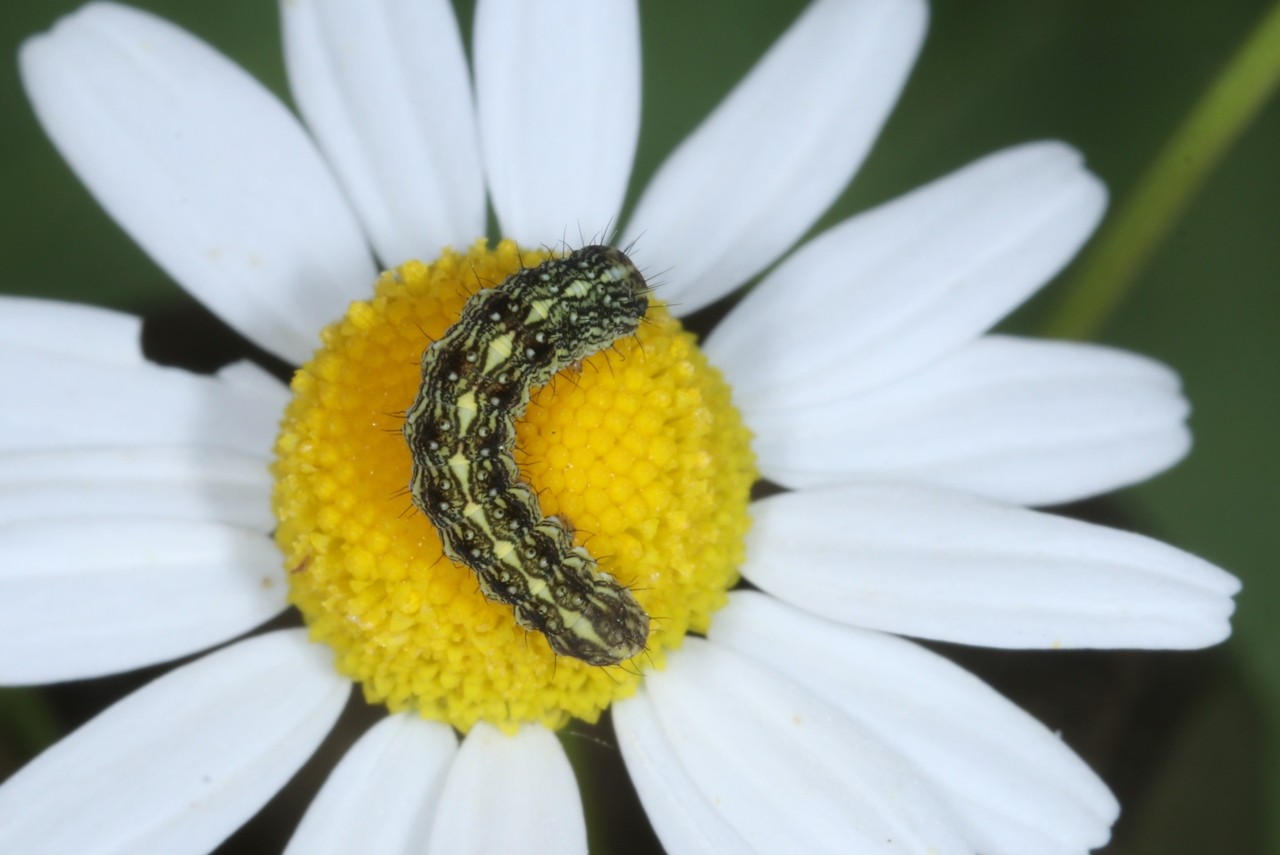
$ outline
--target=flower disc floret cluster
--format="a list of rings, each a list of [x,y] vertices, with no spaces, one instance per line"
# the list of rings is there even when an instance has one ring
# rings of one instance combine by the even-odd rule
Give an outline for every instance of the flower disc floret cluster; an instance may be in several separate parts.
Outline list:
[[[662,666],[665,652],[691,631],[705,632],[744,560],[748,492],[756,476],[748,436],[719,373],[708,365],[692,337],[659,304],[652,307],[636,337],[622,340],[536,391],[517,429],[516,459],[547,513],[563,517],[604,569],[630,588],[653,620],[647,650],[621,667],[604,669],[553,654],[543,636],[516,626],[510,607],[484,598],[470,569],[444,557],[438,533],[405,494],[411,464],[400,426],[420,383],[420,357],[426,344],[447,332],[469,295],[545,258],[504,241],[492,251],[481,240],[464,255],[447,251],[431,265],[411,262],[381,276],[372,300],[353,303],[345,318],[324,330],[322,349],[297,373],[277,448],[275,507],[280,523],[275,537],[286,558],[293,602],[302,610],[314,638],[335,648],[340,671],[361,683],[368,700],[468,729],[481,719],[509,727],[525,721],[560,727],[572,716],[592,721],[612,700],[632,694],[643,668]]]

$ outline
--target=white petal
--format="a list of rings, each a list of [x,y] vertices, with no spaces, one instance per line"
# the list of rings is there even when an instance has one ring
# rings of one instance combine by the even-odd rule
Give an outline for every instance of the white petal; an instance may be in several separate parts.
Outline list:
[[[28,39],[19,54],[23,81],[41,124],[68,162],[111,216],[181,285],[256,343],[295,363],[306,359],[317,345],[319,328],[341,315],[350,300],[367,290],[375,274],[360,228],[330,173],[296,119],[263,87],[211,48],[166,21],[124,6],[98,2],[60,20],[50,33]]]
[[[106,363],[113,362],[125,365],[137,364],[144,361],[140,348],[141,319],[129,314],[81,304],[11,296],[0,296],[0,346],[25,349],[82,358]]]
[[[180,520],[219,523],[270,533],[277,525],[270,507],[271,479],[267,464],[261,457],[215,448],[148,446],[131,448],[70,449],[0,453],[0,526],[21,521],[100,516]]]
[[[585,824],[578,788],[570,764],[554,734],[539,726],[526,726],[511,737],[482,722],[468,734],[449,773],[430,839],[429,851],[445,853],[491,852],[496,853],[587,853]]]
[[[453,10],[445,1],[377,0],[352,4],[346,0],[293,0],[281,4],[286,61],[291,87],[300,110],[345,187],[383,264],[391,267],[413,258],[431,261],[446,244],[464,248],[486,231],[484,186],[466,61]]]
[[[493,203],[503,234],[527,246],[572,241],[605,241],[616,226],[638,138],[641,87],[639,20],[634,0],[591,3],[562,0],[534,3],[517,0],[484,0],[477,5],[474,25],[476,96],[486,171]]]
[[[377,723],[349,750],[325,782],[290,841],[285,855],[347,855],[361,851],[381,855],[404,855],[424,851],[423,845],[428,838],[449,765],[456,753],[457,741],[450,727],[409,714],[393,715]]]
[[[954,487],[1016,504],[1053,504],[1076,500],[1144,480],[1178,461],[1190,447],[1190,436],[1184,424],[1188,409],[1176,375],[1163,365],[1136,355],[1096,345],[987,336],[965,345],[916,373],[837,403],[790,407],[771,407],[772,399],[752,399],[763,410],[743,412],[756,435],[755,448],[763,475],[790,488],[835,484],[859,476],[888,480],[919,481]]]
[[[921,44],[927,17],[926,5],[918,0],[820,0],[810,5],[729,96],[661,166],[630,217],[623,245],[638,240],[634,255],[645,268],[668,272],[660,295],[687,313],[707,304],[756,275],[788,249],[832,203],[861,164],[896,101]]]
[[[671,657],[666,671],[651,673],[633,703],[649,703],[670,749],[701,795],[758,852],[899,852],[938,853],[970,851],[955,832],[950,817],[922,785],[913,769],[850,719],[796,683],[724,649],[695,638],[686,638],[683,649]]]
[[[756,287],[711,335],[706,350],[725,371],[739,405],[751,410],[835,401],[915,370],[982,333],[1053,277],[1072,257],[1093,230],[1105,206],[1105,189],[1082,165],[1079,153],[1059,143],[1033,143],[996,153],[894,201],[844,222],[809,242]]]
[[[1209,563],[1152,539],[1066,518],[1000,504],[940,488],[902,485],[851,485],[846,487],[778,495],[754,504],[745,576],[758,586],[792,604],[840,622],[924,638],[1009,648],[1194,648],[1215,644],[1228,636],[1238,580]]]
[[[174,671],[120,701],[39,756],[0,787],[0,852],[59,855],[70,852],[203,853],[212,849],[264,805],[312,754],[341,712],[351,686],[334,671],[329,649],[308,644],[303,630],[277,632],[234,645]]]
[[[642,687],[635,697],[615,703],[611,709],[613,725],[628,771],[657,835],[669,852],[713,854],[753,851],[711,799],[705,797],[683,766],[679,754],[664,733],[650,697]]]
[[[122,341],[99,356],[53,345],[0,340],[0,401],[21,402],[21,406],[8,406],[0,420],[0,452],[90,447],[170,445],[207,446],[235,451],[267,462],[288,396],[287,389],[261,369],[247,364],[230,367],[214,377],[148,364],[136,350],[132,357]],[[102,312],[107,327],[120,327],[120,316]]]
[[[284,406],[291,398],[287,386],[260,366],[248,360],[241,360],[227,365],[217,371],[216,376],[221,380],[234,387],[246,397],[255,396],[273,412],[283,412]]]
[[[939,656],[903,639],[836,624],[793,609],[757,592],[731,594],[730,606],[716,616],[710,640],[772,667],[795,680],[847,714],[909,760],[960,820],[973,848],[988,855],[1023,855],[1030,852],[1081,852],[1105,844],[1120,807],[1103,782],[1049,730],[972,675]]]
[[[0,526],[0,627],[0,683],[21,684],[83,678],[121,671],[182,656],[225,641],[258,625],[287,607],[280,554],[268,537],[255,531],[206,523],[94,516],[26,521]]]

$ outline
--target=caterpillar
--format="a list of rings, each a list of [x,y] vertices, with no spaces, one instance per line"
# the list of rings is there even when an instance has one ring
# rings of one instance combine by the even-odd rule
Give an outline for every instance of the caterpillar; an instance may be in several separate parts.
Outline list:
[[[636,331],[649,306],[647,283],[630,259],[620,250],[594,244],[514,273],[496,287],[480,290],[467,301],[456,324],[423,351],[420,388],[402,426],[412,463],[409,491],[414,503],[437,529],[446,555],[472,569],[486,598],[513,606],[516,624],[544,635],[554,651],[594,665],[615,665],[645,649],[650,618],[627,589],[604,571],[584,548],[573,545],[571,532],[560,518],[544,516],[532,488],[521,479],[514,455],[516,421],[524,414],[532,392],[562,371]]]

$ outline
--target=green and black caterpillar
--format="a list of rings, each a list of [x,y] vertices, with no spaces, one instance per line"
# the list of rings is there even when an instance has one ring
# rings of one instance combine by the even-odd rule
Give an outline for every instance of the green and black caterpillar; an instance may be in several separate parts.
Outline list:
[[[521,478],[514,454],[517,421],[525,412],[532,390],[549,382],[556,373],[635,333],[648,308],[648,286],[626,254],[607,246],[589,246],[513,274],[495,288],[480,290],[468,300],[457,322],[422,354],[422,384],[402,429],[412,457],[410,492],[414,502],[437,528],[447,556],[474,569],[485,597],[513,606],[517,624],[543,633],[554,651],[594,665],[618,664],[645,649],[650,618],[628,590],[602,570],[586,550],[573,544],[571,533],[561,519],[543,516],[535,493]]]

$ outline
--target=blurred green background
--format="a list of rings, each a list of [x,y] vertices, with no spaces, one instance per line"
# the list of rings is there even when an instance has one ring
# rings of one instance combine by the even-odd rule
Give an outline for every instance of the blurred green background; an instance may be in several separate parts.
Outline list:
[[[1280,437],[1280,146],[1280,105],[1270,103],[1230,150],[1096,339],[1153,355],[1180,370],[1194,408],[1195,450],[1176,470],[1109,499],[1066,510],[1151,534],[1219,564],[1244,579],[1234,637],[1219,650],[1202,653],[994,653],[945,649],[1065,735],[1116,790],[1124,806],[1110,853],[1246,853],[1279,851],[1280,620],[1280,576],[1272,571],[1280,546],[1280,468],[1274,442]],[[1080,148],[1121,205],[1160,148],[1271,5],[1260,0],[1130,0],[1124,3],[1074,0],[933,0],[930,35],[901,103],[865,168],[819,227],[922,183],[999,147],[1039,138],[1061,138]],[[92,201],[43,137],[24,99],[12,59],[21,40],[80,4],[71,0],[6,0],[0,15],[0,49],[11,58],[0,67],[0,167],[5,221],[0,247],[0,291],[113,306],[144,314],[159,341],[166,324],[214,336],[218,326],[147,259]],[[636,184],[642,183],[664,155],[724,94],[804,5],[800,0],[750,4],[735,0],[645,1],[642,6],[645,100]],[[111,681],[49,689],[0,691],[0,777],[5,777],[51,740],[156,673],[150,670]],[[266,0],[138,2],[219,47],[288,101],[279,46],[278,9]],[[285,839],[330,755],[305,769],[314,779],[228,842],[224,851],[270,851]],[[1068,271],[1005,325],[1011,331],[1034,332],[1047,326],[1074,271]],[[589,800],[600,813],[613,812],[630,791],[590,769]],[[575,762],[618,770],[616,755],[589,735]],[[650,838],[592,827],[601,852],[629,838],[651,846]],[[227,335],[226,354],[188,355],[189,365],[226,361],[238,345]],[[460,3],[461,18],[468,23],[470,3]]]

